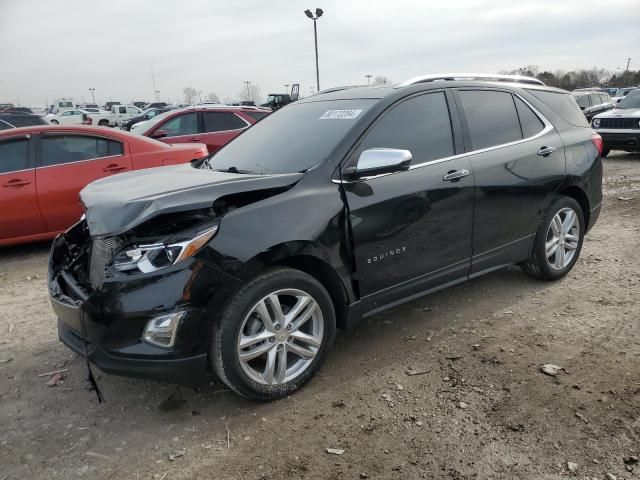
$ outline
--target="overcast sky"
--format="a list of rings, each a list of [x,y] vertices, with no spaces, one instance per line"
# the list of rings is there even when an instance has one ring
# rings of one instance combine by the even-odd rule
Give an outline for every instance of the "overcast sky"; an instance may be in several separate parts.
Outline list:
[[[640,69],[640,0],[538,0],[534,1],[494,0],[424,1],[412,0],[233,0],[0,0],[0,101],[39,106],[58,97],[71,97],[77,102],[90,101],[89,88],[94,86],[99,103],[111,99],[123,102],[154,99],[151,66],[155,70],[156,82],[162,100],[181,101],[183,87],[191,86],[207,94],[214,91],[221,99],[237,97],[246,79],[259,86],[263,94],[284,91],[284,84],[301,83],[301,92],[306,95],[315,82],[312,23],[302,11],[322,7],[326,13],[318,22],[321,88],[366,82],[365,74],[384,75],[397,82],[419,74],[441,72],[492,72],[532,64],[549,69],[589,68],[595,66],[614,70],[625,66],[627,57],[632,57],[632,68]]]

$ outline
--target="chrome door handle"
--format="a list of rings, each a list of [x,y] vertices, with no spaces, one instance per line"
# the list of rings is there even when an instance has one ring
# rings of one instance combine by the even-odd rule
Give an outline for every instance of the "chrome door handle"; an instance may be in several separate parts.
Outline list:
[[[553,153],[556,151],[556,147],[548,147],[544,146],[540,148],[540,149],[537,153],[537,155],[541,156],[546,157],[552,153]]]
[[[468,176],[470,172],[468,170],[464,169],[463,170],[451,171],[444,175],[443,180],[446,181],[456,181],[464,177]]]

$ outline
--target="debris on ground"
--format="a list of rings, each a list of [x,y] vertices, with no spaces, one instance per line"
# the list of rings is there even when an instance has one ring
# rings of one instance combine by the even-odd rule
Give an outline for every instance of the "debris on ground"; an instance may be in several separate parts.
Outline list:
[[[346,452],[345,451],[344,449],[336,448],[326,448],[326,452],[330,454],[338,455],[342,455]]]
[[[576,473],[578,468],[578,466],[576,463],[568,461],[566,465],[567,466],[567,470],[571,472],[572,473]]]
[[[56,387],[61,385],[64,384],[65,375],[61,372],[57,372],[52,375],[47,382],[47,386],[52,387]]]
[[[575,416],[583,422],[585,423],[589,423],[585,416],[582,414],[578,412],[575,412]]]
[[[185,456],[186,452],[186,449],[180,449],[168,455],[169,460],[172,461],[176,460],[178,458]]]
[[[617,480],[617,477],[614,475],[610,473],[605,473],[605,479],[608,480]]]
[[[624,458],[623,461],[626,465],[632,465],[638,463],[639,459],[638,457],[634,455],[630,455],[630,456]]]
[[[563,371],[568,374],[568,372],[566,368],[562,367],[552,364],[544,364],[540,367],[540,371],[545,374],[551,376],[556,376],[561,371]]]
[[[465,402],[461,401],[456,405],[461,409],[467,409],[469,405]]]
[[[405,371],[406,375],[410,376],[414,376],[426,374],[431,372],[431,369],[427,370],[419,370],[409,369]]]

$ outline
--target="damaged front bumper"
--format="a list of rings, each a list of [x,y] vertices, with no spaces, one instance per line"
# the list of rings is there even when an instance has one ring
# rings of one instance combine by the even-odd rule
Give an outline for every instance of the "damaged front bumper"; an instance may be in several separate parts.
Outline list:
[[[208,370],[207,354],[214,320],[212,300],[236,287],[238,281],[196,258],[191,258],[160,271],[145,274],[105,276],[100,285],[92,288],[86,274],[91,242],[85,223],[80,222],[54,240],[50,254],[48,281],[51,304],[58,319],[59,339],[71,349],[81,355],[105,372],[119,375],[162,380],[181,383],[202,382]],[[173,347],[164,349],[141,340],[145,327],[151,319],[176,311],[184,311]]]

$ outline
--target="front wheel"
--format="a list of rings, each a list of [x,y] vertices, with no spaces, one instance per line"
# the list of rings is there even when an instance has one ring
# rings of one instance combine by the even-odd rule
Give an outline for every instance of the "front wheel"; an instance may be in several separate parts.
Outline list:
[[[579,256],[583,243],[585,227],[584,216],[581,206],[575,199],[565,196],[558,197],[545,213],[536,233],[532,250],[529,259],[522,265],[525,271],[535,277],[546,280],[556,280],[566,275],[574,266]]]
[[[56,120],[51,120],[50,123],[54,125],[59,125],[59,122]]]
[[[214,328],[211,356],[214,371],[225,384],[241,395],[257,401],[269,401],[284,397],[295,391],[313,377],[325,360],[335,335],[335,312],[331,298],[321,283],[306,273],[291,268],[279,268],[262,273],[247,284],[231,299]]]
[[[109,124],[108,120],[103,120],[105,119],[98,121],[98,126],[102,126],[104,127],[109,126]]]

